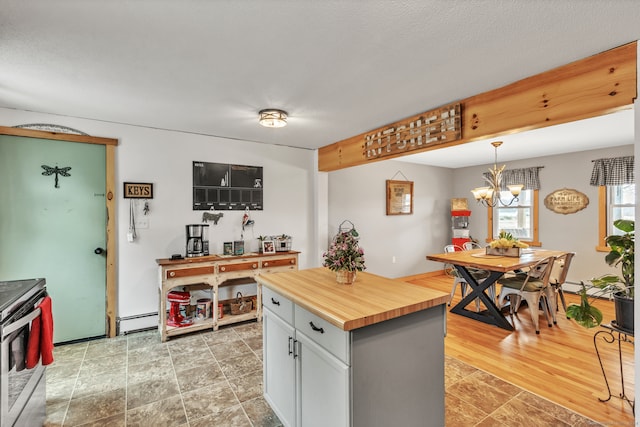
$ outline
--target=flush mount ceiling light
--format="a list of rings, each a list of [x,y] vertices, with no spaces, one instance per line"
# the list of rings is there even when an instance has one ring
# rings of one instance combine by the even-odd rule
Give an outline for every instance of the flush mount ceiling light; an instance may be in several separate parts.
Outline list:
[[[275,128],[283,127],[287,125],[287,114],[285,111],[277,109],[264,109],[259,112],[259,122],[261,126]]]

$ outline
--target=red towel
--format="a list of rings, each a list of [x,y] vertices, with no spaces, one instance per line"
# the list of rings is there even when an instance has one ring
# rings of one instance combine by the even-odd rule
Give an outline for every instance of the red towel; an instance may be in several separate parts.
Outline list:
[[[42,365],[50,365],[53,361],[53,321],[51,307],[51,298],[47,295],[38,307],[42,313],[32,321],[28,344],[27,346],[26,367],[30,369],[36,366],[42,356]]]

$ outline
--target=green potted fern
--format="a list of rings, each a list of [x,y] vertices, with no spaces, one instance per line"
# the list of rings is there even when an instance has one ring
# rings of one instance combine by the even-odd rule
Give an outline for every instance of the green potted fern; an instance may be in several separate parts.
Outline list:
[[[593,305],[593,301],[599,297],[606,296],[614,299],[615,315],[616,319],[612,321],[612,325],[622,330],[633,333],[634,329],[634,268],[635,224],[633,220],[621,219],[614,221],[614,226],[624,234],[609,235],[605,240],[610,249],[609,253],[605,256],[605,260],[608,265],[615,267],[619,267],[621,276],[613,274],[608,274],[590,280],[591,284],[587,285],[581,282],[580,298],[580,304],[571,304],[567,309],[566,316],[573,319],[579,324],[588,328],[597,326],[602,322],[603,318],[601,311]],[[588,289],[597,289],[589,294]]]

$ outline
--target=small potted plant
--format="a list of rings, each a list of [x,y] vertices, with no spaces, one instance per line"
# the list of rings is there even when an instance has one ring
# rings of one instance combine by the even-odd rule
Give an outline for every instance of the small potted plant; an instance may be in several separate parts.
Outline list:
[[[357,271],[362,271],[366,269],[363,249],[359,247],[357,230],[354,228],[348,231],[340,231],[334,238],[328,251],[323,254],[323,266],[327,267],[331,270],[336,272],[336,279],[338,283],[350,284],[354,282]]]
[[[603,318],[601,311],[591,303],[597,298],[604,296],[614,299],[615,314],[616,319],[612,321],[612,325],[624,331],[633,333],[634,329],[634,267],[635,225],[633,220],[617,219],[613,225],[624,233],[607,236],[605,240],[610,249],[609,253],[605,256],[605,260],[608,265],[620,268],[621,276],[613,274],[608,274],[592,279],[590,286],[581,282],[582,287],[579,293],[581,298],[580,304],[572,304],[567,307],[567,317],[572,318],[579,324],[588,328],[597,326],[602,322]],[[589,293],[592,288],[596,292]]]

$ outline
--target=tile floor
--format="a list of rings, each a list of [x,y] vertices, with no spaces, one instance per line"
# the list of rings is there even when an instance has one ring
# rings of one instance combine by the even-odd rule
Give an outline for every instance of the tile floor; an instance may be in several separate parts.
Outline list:
[[[254,426],[281,426],[280,422],[262,397],[262,323],[250,322],[212,331],[183,335],[161,344],[157,331],[141,332],[115,338],[55,347],[55,361],[47,370],[47,426]],[[446,357],[446,421],[448,426],[598,426],[594,422],[450,357]]]

